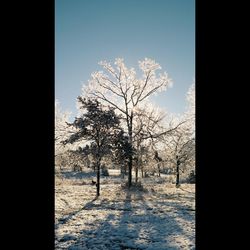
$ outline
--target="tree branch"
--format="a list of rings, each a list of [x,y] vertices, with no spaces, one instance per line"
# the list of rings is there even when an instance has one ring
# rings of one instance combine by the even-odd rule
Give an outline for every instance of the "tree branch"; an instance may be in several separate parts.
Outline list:
[[[115,104],[106,98],[102,93],[98,92],[94,93],[93,91],[92,93],[89,93],[92,95],[103,100],[104,101],[108,102],[110,104],[114,107],[121,111],[122,113],[126,114],[126,112],[120,108]]]
[[[138,95],[137,99],[135,103],[136,106],[140,100],[139,100],[145,89],[147,85],[148,81],[150,78],[150,76],[151,70],[149,70],[147,77],[146,76],[145,82],[140,93],[139,92],[139,97]]]

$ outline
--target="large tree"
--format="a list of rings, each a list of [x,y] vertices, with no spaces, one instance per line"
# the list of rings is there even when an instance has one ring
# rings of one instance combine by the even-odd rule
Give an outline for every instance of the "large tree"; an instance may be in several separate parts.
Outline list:
[[[92,73],[91,78],[87,85],[84,85],[83,90],[83,96],[94,97],[99,100],[107,103],[116,109],[122,116],[125,122],[125,128],[128,138],[128,143],[130,144],[130,148],[133,148],[133,140],[135,135],[134,124],[134,118],[137,112],[138,108],[142,108],[149,96],[165,90],[171,86],[172,82],[167,73],[160,74],[156,74],[157,70],[161,69],[161,66],[153,60],[146,58],[142,61],[139,61],[139,67],[142,72],[141,76],[137,76],[134,68],[127,68],[122,59],[119,58],[115,60],[115,68],[110,63],[103,61],[99,63],[106,72],[100,71]],[[128,158],[128,171],[129,169],[128,183],[130,188],[132,181],[132,174],[133,156],[131,153]]]
[[[80,141],[87,141],[91,142],[92,154],[94,151],[95,157],[95,165],[97,168],[97,181],[96,185],[97,189],[97,196],[101,195],[100,194],[100,169],[101,161],[104,155],[108,154],[112,145],[112,139],[114,135],[118,133],[120,129],[119,124],[120,122],[118,116],[114,113],[114,108],[108,107],[104,107],[98,100],[84,99],[78,96],[79,107],[83,111],[81,115],[75,119],[73,123],[68,123],[69,126],[73,126],[76,130],[76,132],[70,135],[68,139],[64,140],[64,144],[70,143],[74,143]]]

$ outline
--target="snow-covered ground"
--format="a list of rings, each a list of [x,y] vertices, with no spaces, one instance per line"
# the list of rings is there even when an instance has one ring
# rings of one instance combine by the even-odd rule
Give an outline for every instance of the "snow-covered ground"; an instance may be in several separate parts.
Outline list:
[[[89,249],[93,250],[112,249],[116,250],[141,249],[153,250],[166,249],[195,249],[195,184],[183,184],[177,189],[174,184],[168,182],[165,177],[154,177],[142,179],[143,188],[133,188],[129,191],[121,185],[121,180],[119,176],[101,177],[101,196],[97,199],[95,199],[96,188],[90,184],[95,175],[91,173],[84,174],[80,173],[65,173],[63,179],[56,177],[55,196],[55,249]]]

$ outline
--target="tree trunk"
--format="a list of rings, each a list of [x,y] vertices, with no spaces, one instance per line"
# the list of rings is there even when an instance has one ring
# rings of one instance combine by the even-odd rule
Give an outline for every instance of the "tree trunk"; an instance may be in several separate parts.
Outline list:
[[[128,169],[128,187],[130,188],[132,184],[132,155],[129,156]]]
[[[121,178],[124,179],[124,176],[125,170],[123,165],[121,165],[120,174],[121,174]]]
[[[144,177],[143,172],[143,166],[141,166],[141,173],[142,179]]]
[[[98,158],[97,165],[97,181],[96,185],[97,189],[97,194],[95,195],[100,196],[100,161]]]
[[[158,169],[158,175],[160,178],[160,163],[159,161],[157,165]]]
[[[176,168],[176,187],[180,186],[179,185],[179,164],[177,161]]]
[[[137,164],[135,171],[135,181],[137,184],[138,180],[138,166]]]
[[[130,123],[128,127],[129,139],[130,146],[131,151],[129,156],[128,167],[128,187],[130,188],[132,185],[132,171],[133,157],[133,153],[132,136],[132,124],[133,114],[131,114],[130,121]]]

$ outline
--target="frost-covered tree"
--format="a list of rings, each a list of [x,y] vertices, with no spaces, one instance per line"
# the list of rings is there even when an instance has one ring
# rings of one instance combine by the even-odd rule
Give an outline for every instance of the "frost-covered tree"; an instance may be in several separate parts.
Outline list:
[[[84,99],[78,96],[79,107],[83,111],[81,115],[75,119],[73,123],[69,123],[68,125],[75,128],[76,132],[70,135],[70,137],[64,141],[64,144],[73,143],[80,141],[87,141],[91,142],[91,149],[95,156],[95,164],[97,168],[97,196],[101,195],[100,194],[100,167],[103,156],[109,153],[112,142],[112,138],[116,132],[120,130],[119,124],[120,122],[118,116],[114,113],[114,108],[108,107],[104,107],[98,100]]]
[[[60,166],[60,170],[77,171],[82,171],[82,167],[86,167],[87,163],[88,165],[88,160],[87,156],[83,155],[81,151],[82,150],[77,149],[77,150],[74,149],[70,150],[70,149],[66,151],[57,155],[56,156],[56,166]]]
[[[163,119],[166,114],[160,108],[156,107],[149,103],[142,108],[138,108],[137,112],[134,118],[134,131],[135,131],[133,140],[134,148],[136,149],[135,166],[135,180],[137,183],[138,177],[138,172],[140,168],[143,176],[143,170],[145,163],[149,160],[144,160],[145,156],[149,156],[150,152],[149,151],[152,140],[157,140],[157,138],[161,136],[161,134],[167,131],[163,125]]]
[[[186,126],[190,128],[190,130],[193,134],[194,138],[195,136],[195,83],[193,83],[189,88],[186,95],[187,106],[186,107],[186,111],[183,116],[182,119],[182,120],[186,120]]]
[[[55,100],[55,131],[54,135],[55,143],[55,148],[57,152],[62,146],[60,143],[64,138],[67,130],[68,128],[67,124],[65,123],[69,121],[69,119],[70,113],[66,112],[63,112],[60,106],[60,104],[58,100]]]
[[[66,166],[68,162],[68,152],[71,148],[69,146],[65,146],[60,142],[66,139],[70,134],[72,132],[69,128],[67,124],[68,121],[69,123],[70,113],[68,112],[64,112],[61,108],[60,104],[58,100],[55,100],[55,124],[54,122],[55,128],[54,135],[55,145],[54,143],[55,149],[55,165],[60,167],[61,170],[62,166]]]
[[[135,136],[134,121],[135,116],[139,108],[142,108],[148,98],[152,95],[165,90],[173,84],[167,73],[157,74],[156,72],[161,69],[161,66],[153,60],[146,58],[142,61],[139,61],[139,67],[141,70],[141,76],[137,76],[134,68],[127,68],[122,58],[117,58],[113,66],[109,63],[105,61],[99,63],[106,72],[100,71],[92,73],[91,78],[88,83],[89,84],[83,86],[83,97],[94,97],[103,102],[107,103],[116,109],[116,111],[120,113],[125,123],[124,130],[125,128],[128,138],[128,142],[133,149],[133,140]],[[131,153],[128,158],[128,168],[129,172],[128,179],[129,188],[132,183],[132,174],[133,156]]]
[[[185,123],[187,123],[187,119],[178,119],[172,115],[164,111],[157,107],[155,107],[151,104],[152,105],[147,105],[143,108],[139,109],[136,117],[135,118],[135,130],[134,143],[138,151],[138,155],[147,154],[147,159],[151,158],[150,165],[151,163],[151,170],[148,165],[147,169],[153,172],[157,171],[159,176],[162,169],[167,161],[168,157],[162,158],[162,150],[165,144],[165,139],[174,134],[177,129]],[[136,174],[138,166],[143,169],[143,165],[139,164],[135,166]],[[139,160],[140,163],[144,161]]]
[[[188,103],[187,110],[188,110],[187,113],[191,118],[192,116],[194,120],[195,118],[195,83],[193,83],[190,87],[187,93],[186,98]]]
[[[187,93],[187,101],[188,103],[187,108],[187,112],[183,116],[176,118],[176,123],[183,123],[179,127],[170,134],[165,137],[165,144],[167,145],[169,154],[168,156],[170,160],[176,167],[176,186],[179,186],[180,170],[183,172],[189,168],[194,171],[195,159],[195,86],[196,85],[192,84]]]
[[[184,173],[186,167],[190,166],[192,167],[194,161],[195,153],[195,142],[194,138],[190,136],[189,131],[178,130],[172,138],[172,140],[170,144],[173,148],[173,161],[175,162],[176,166],[176,186],[180,185],[179,184],[180,169],[180,167]]]

